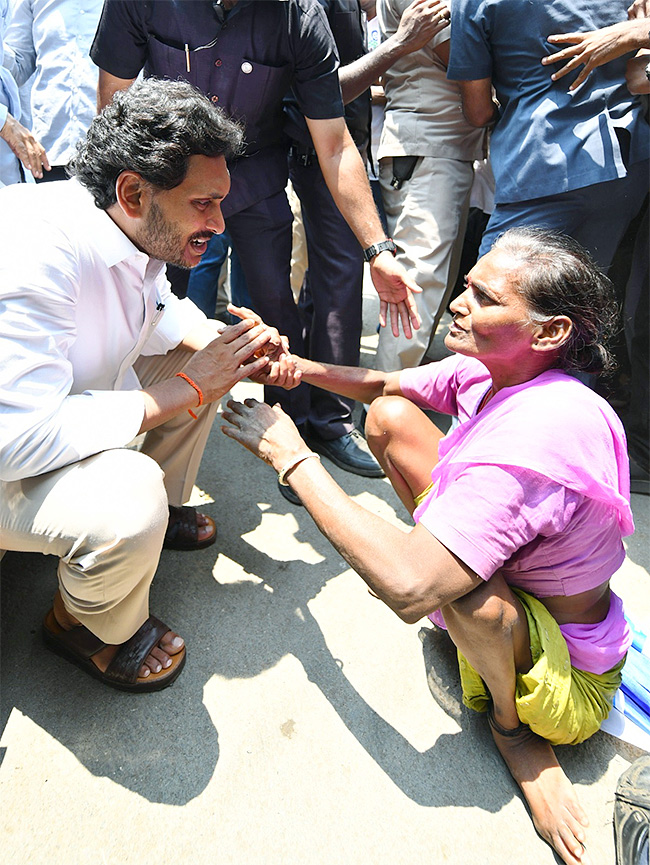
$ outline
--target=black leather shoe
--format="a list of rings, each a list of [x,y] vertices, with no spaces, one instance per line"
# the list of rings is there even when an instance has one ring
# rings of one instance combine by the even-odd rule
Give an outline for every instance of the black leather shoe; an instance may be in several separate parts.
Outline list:
[[[358,430],[354,428],[352,432],[331,440],[326,440],[310,432],[304,437],[307,444],[316,452],[328,458],[343,470],[366,477],[381,478],[385,476],[381,467],[372,454],[366,441]]]
[[[646,470],[630,455],[629,457],[630,471],[630,491],[637,494],[650,495],[650,473]]]
[[[283,497],[292,504],[296,506],[302,506],[302,502],[300,498],[293,489],[289,486],[281,485],[278,480],[277,485],[279,490]]]

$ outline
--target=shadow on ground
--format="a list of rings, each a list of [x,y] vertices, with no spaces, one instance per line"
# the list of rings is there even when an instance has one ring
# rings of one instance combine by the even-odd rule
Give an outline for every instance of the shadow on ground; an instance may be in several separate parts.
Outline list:
[[[445,633],[422,629],[423,662],[433,694],[444,710],[459,722],[460,733],[440,735],[434,746],[422,754],[370,706],[346,678],[308,604],[332,580],[348,568],[319,533],[304,510],[294,508],[280,497],[273,473],[214,430],[210,446],[212,453],[201,479],[215,502],[203,508],[217,519],[220,537],[215,548],[197,553],[164,553],[152,588],[151,611],[185,636],[189,647],[186,670],[173,687],[158,694],[135,696],[108,689],[42,647],[39,621],[49,608],[56,583],[54,558],[36,554],[8,553],[2,563],[2,683],[0,723],[3,729],[14,706],[65,746],[94,775],[107,777],[152,802],[182,806],[202,793],[212,777],[219,758],[218,734],[203,702],[203,688],[214,674],[227,679],[254,677],[293,654],[357,741],[403,793],[419,805],[477,807],[496,813],[517,793],[493,746],[484,719],[461,707],[455,656]],[[316,564],[274,559],[245,540],[269,510],[276,514],[293,514],[297,522],[296,539],[310,546],[321,558]],[[578,749],[560,749],[562,762],[572,780],[589,783],[599,778],[616,749],[616,741],[601,733]],[[334,470],[335,477],[352,496],[370,489],[379,502],[399,507],[389,484],[355,477]],[[219,556],[226,556],[256,578],[219,584]],[[466,767],[493,777],[489,800]]]

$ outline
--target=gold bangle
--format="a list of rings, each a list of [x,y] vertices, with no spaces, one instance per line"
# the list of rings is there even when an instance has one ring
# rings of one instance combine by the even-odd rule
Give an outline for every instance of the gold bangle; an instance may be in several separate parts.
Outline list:
[[[309,453],[299,455],[288,462],[281,470],[278,474],[278,481],[281,486],[289,486],[288,482],[285,480],[286,474],[302,462],[310,458],[317,458],[320,462],[320,456],[311,450]]]

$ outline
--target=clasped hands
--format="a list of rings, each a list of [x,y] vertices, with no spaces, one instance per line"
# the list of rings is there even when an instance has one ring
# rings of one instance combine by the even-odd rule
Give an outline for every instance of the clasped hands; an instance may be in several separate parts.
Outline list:
[[[229,305],[228,311],[241,319],[237,324],[222,327],[217,338],[213,340],[214,329],[204,345],[195,345],[194,353],[183,371],[199,385],[206,403],[220,399],[238,382],[248,377],[259,383],[291,389],[300,384],[302,374],[289,350],[288,340],[279,334],[276,328],[266,325],[258,315],[250,309]]]

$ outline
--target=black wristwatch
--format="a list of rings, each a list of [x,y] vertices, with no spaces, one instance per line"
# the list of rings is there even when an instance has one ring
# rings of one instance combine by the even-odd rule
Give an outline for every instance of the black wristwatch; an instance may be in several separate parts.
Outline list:
[[[390,250],[393,255],[396,255],[397,249],[396,245],[392,239],[387,239],[370,246],[362,251],[365,262],[370,262],[376,255],[385,250]]]

